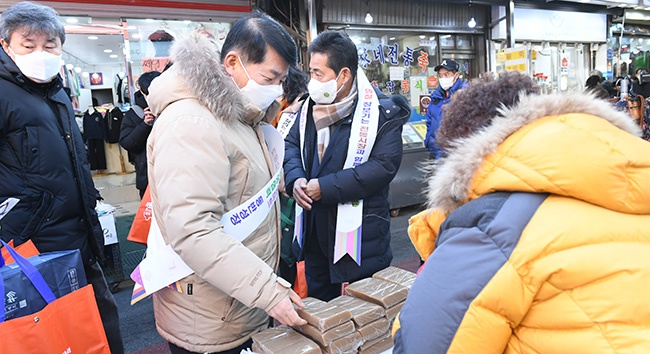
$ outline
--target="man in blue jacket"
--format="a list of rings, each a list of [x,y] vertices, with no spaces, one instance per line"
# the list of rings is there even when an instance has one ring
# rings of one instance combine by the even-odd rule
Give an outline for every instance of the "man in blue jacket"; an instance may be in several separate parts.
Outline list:
[[[438,78],[439,84],[435,91],[431,94],[431,102],[428,107],[426,118],[427,133],[425,139],[425,145],[428,149],[432,158],[438,159],[443,156],[443,152],[439,145],[435,141],[436,132],[440,125],[442,114],[443,106],[449,102],[453,94],[466,86],[466,82],[460,79],[459,65],[456,61],[449,59],[445,59],[434,69],[438,74]]]
[[[335,31],[327,31],[320,34],[309,47],[311,79],[308,86],[310,97],[301,108],[286,139],[286,149],[284,162],[286,189],[303,209],[296,212],[296,242],[302,247],[309,296],[327,301],[341,294],[342,284],[365,278],[390,265],[392,258],[390,246],[390,221],[388,195],[389,184],[398,171],[402,156],[402,126],[410,117],[410,107],[404,98],[398,95],[387,97],[373,87],[358,66],[357,48],[347,36]]]
[[[95,208],[98,194],[93,183],[82,138],[74,118],[71,101],[62,88],[62,81],[59,75],[61,63],[62,46],[65,40],[65,30],[57,14],[52,8],[28,2],[20,2],[6,10],[0,17],[0,116],[0,203],[11,196],[20,200],[0,223],[0,237],[5,241],[13,240],[17,246],[31,239],[40,252],[80,249],[88,284],[92,285],[110,348],[113,354],[124,353],[118,320],[117,306],[109,290],[98,260],[103,258],[104,238]]]

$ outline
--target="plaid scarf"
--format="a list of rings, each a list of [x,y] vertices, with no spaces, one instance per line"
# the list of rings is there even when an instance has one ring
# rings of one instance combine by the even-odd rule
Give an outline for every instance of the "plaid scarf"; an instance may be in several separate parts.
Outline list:
[[[327,105],[321,104],[314,105],[312,109],[312,115],[317,132],[319,162],[322,161],[322,158],[329,144],[330,134],[330,127],[334,124],[350,115],[354,110],[358,91],[356,79],[355,77],[350,93],[344,99],[339,102]]]

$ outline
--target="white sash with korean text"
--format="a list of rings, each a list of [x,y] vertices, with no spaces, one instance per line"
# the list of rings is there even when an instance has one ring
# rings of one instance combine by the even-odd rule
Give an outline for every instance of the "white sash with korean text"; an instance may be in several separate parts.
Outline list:
[[[237,207],[224,214],[220,221],[223,226],[224,232],[241,242],[251,235],[253,231],[259,227],[272,209],[278,197],[278,189],[280,182],[282,170],[282,164],[284,157],[284,140],[274,127],[263,124],[262,128],[268,148],[270,158],[275,172],[272,179],[256,194]],[[157,224],[156,216],[152,214],[152,224],[149,231],[146,256],[136,269],[140,274],[132,274],[131,278],[137,283],[136,288],[141,285],[144,294],[149,295],[193,273],[193,271],[164,240]]]
[[[344,169],[353,168],[367,161],[374,145],[378,130],[379,116],[379,103],[377,95],[362,70],[357,71],[358,99],[353,118]],[[363,206],[363,199],[338,205],[333,263],[337,262],[347,254],[359,265],[361,265],[361,253]],[[304,151],[305,131],[307,117],[308,99],[301,109],[299,125],[300,135],[300,150],[302,155]],[[302,228],[302,209],[296,203],[296,220],[294,237],[302,248],[303,241]],[[306,157],[302,156],[303,168]]]

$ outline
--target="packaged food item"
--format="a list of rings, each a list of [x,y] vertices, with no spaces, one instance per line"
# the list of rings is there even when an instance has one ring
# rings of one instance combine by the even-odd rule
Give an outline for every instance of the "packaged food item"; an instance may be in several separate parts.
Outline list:
[[[296,326],[296,330],[313,340],[322,346],[330,346],[335,340],[340,338],[351,334],[355,332],[355,327],[352,321],[349,321],[323,332],[313,326],[309,324],[297,327]]]
[[[262,350],[256,342],[254,342],[251,347],[251,350],[256,353],[259,354],[269,354]]]
[[[346,294],[355,297],[380,305],[385,308],[390,308],[399,303],[404,301],[408,294],[408,288],[398,284],[388,282],[383,280],[371,278],[366,278],[351,284],[346,287]]]
[[[378,338],[383,335],[389,331],[390,325],[389,320],[383,317],[363,327],[358,328],[357,330],[362,336],[365,342],[370,341]]]
[[[365,349],[357,351],[359,352],[357,353],[364,354],[380,354],[393,347],[394,343],[392,337],[389,336],[381,341]]]
[[[343,295],[329,301],[329,303],[351,311],[352,319],[357,328],[362,327],[382,317],[385,317],[385,309],[379,305],[360,299],[351,296]]]
[[[308,297],[301,300],[305,306],[304,308],[296,308],[298,315],[312,325],[322,332],[342,324],[352,319],[352,315],[350,311],[314,298]]]
[[[397,316],[399,313],[405,302],[404,301],[390,308],[385,310],[386,312],[386,318],[390,321],[394,320]]]
[[[323,353],[332,354],[342,354],[350,352],[356,353],[358,349],[363,343],[363,339],[360,333],[355,331],[353,334],[334,340],[330,346],[322,347]]]
[[[393,266],[389,266],[389,267],[377,272],[373,274],[372,278],[378,279],[401,285],[407,287],[409,290],[416,278],[416,274],[412,272]]]
[[[322,354],[321,349],[316,343],[287,326],[280,326],[278,327],[270,328],[264,331],[258,333],[252,336],[253,344],[261,354]]]
[[[388,332],[384,333],[377,338],[373,340],[364,342],[359,348],[359,352],[366,350],[367,350],[372,347],[387,339],[390,339],[391,343],[391,347],[392,345],[392,338],[390,334],[390,331],[386,331]]]

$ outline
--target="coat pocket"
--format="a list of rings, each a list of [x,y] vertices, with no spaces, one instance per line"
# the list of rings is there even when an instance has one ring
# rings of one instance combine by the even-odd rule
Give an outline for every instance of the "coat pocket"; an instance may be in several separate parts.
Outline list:
[[[26,165],[27,170],[31,172],[40,172],[40,153],[39,132],[37,127],[25,127],[25,135],[23,156],[25,157]]]
[[[54,198],[52,193],[48,191],[41,191],[36,194],[29,209],[30,211],[30,216],[25,224],[25,225],[19,236],[23,240],[31,239],[41,228],[43,224],[50,215],[52,211],[54,202]]]

